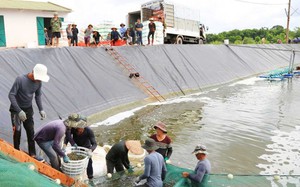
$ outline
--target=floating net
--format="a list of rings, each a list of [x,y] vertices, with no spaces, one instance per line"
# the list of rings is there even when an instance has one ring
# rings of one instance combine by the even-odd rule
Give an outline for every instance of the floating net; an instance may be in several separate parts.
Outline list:
[[[194,172],[188,169],[182,168],[169,164],[167,164],[168,171],[164,183],[166,187],[172,186],[175,187],[221,187],[225,186],[228,187],[250,187],[259,186],[263,187],[268,186],[293,186],[300,187],[300,175],[280,175],[282,176],[276,175],[247,175],[215,174],[211,174],[204,177],[203,181],[199,184],[193,183],[188,179],[182,177],[182,172]]]
[[[56,187],[61,186],[56,183],[48,178],[38,173],[35,169],[36,168],[34,164],[32,163],[22,163],[15,160],[14,159],[7,156],[0,151],[0,186],[7,187]]]

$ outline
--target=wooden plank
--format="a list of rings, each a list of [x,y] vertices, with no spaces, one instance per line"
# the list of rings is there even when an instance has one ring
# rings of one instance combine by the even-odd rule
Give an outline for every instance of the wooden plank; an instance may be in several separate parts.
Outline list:
[[[38,161],[24,152],[16,149],[14,149],[14,147],[8,143],[1,139],[0,140],[0,151],[9,156],[15,159],[20,162],[29,162],[34,163],[38,172],[51,178],[54,180],[57,179],[59,179],[63,185],[70,186],[74,184],[75,184],[75,180],[67,175],[53,168],[49,165]],[[87,185],[80,185],[82,187]]]

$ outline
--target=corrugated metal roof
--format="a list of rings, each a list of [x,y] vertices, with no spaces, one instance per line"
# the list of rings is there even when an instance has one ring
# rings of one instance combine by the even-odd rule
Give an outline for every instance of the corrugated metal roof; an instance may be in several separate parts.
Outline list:
[[[72,10],[62,6],[49,2],[35,2],[31,1],[15,0],[0,0],[0,9],[9,9],[28,10],[39,10],[44,11],[63,12],[71,12]]]

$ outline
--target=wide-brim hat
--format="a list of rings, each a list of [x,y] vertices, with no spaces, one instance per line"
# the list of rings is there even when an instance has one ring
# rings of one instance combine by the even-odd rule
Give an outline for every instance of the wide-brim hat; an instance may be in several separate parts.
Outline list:
[[[149,21],[154,21],[154,18],[150,18]]]
[[[206,146],[204,145],[197,145],[192,153],[192,154],[196,154],[195,155],[200,153],[203,154],[207,155],[208,153],[206,149]]]
[[[54,12],[53,14],[54,16],[58,16],[58,12]]]
[[[110,30],[117,29],[117,28],[118,27],[114,26],[110,28],[112,29]]]
[[[125,24],[123,23],[121,23],[120,26],[125,26]]]
[[[156,141],[150,138],[148,139],[147,140],[146,138],[145,143],[142,147],[143,148],[146,150],[153,151],[158,149],[160,147],[158,147],[156,142],[154,142]]]
[[[67,120],[64,122],[66,122],[66,126],[70,127],[71,128],[84,128],[88,126],[89,126],[87,122],[87,118],[84,116],[80,115],[76,113],[74,113],[69,115]]]
[[[165,133],[167,133],[166,125],[162,122],[161,121],[157,122],[154,126],[154,129],[158,129],[157,128],[161,130]]]
[[[41,64],[36,64],[34,68],[33,67],[34,80],[39,80],[44,82],[48,82],[50,78],[47,74],[47,67],[45,65]]]

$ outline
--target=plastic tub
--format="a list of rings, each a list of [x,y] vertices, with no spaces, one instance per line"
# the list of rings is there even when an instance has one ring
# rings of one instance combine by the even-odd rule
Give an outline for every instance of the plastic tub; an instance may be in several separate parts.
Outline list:
[[[70,176],[77,176],[83,174],[85,171],[86,170],[89,159],[88,153],[88,149],[83,147],[76,147],[78,148],[72,147],[67,147],[66,150],[66,154],[75,153],[78,155],[84,156],[84,158],[80,160],[70,160],[69,164],[62,161],[61,160],[63,174],[64,173]]]

